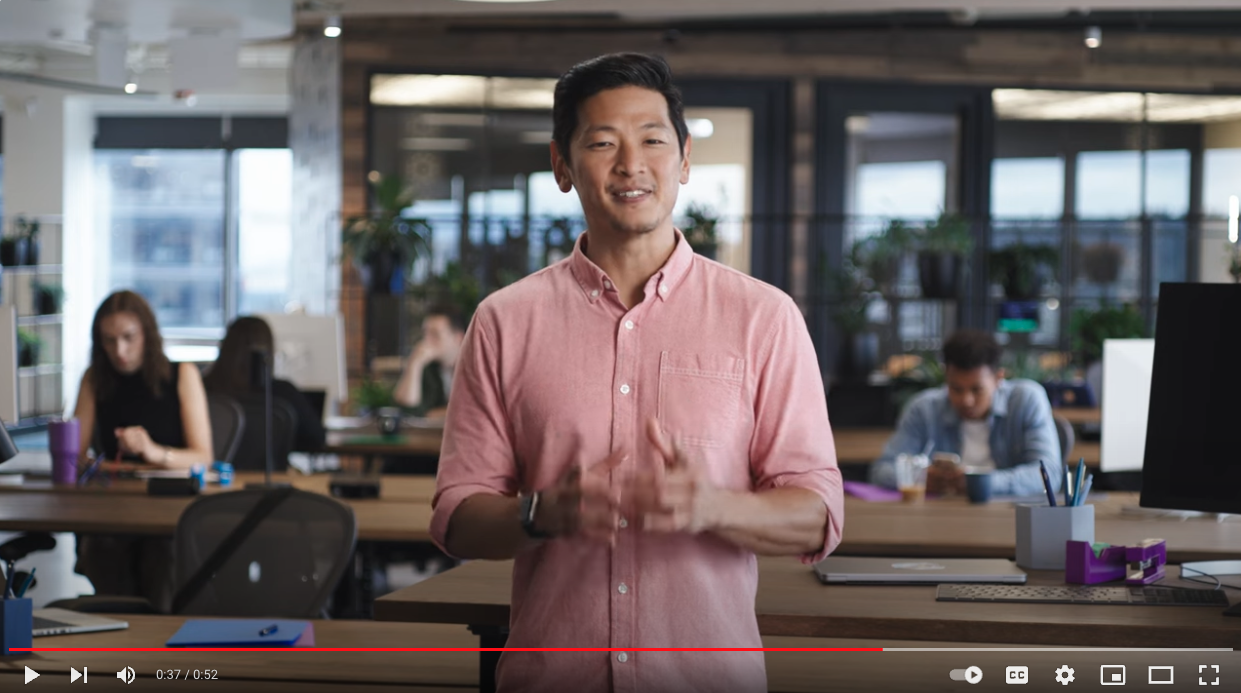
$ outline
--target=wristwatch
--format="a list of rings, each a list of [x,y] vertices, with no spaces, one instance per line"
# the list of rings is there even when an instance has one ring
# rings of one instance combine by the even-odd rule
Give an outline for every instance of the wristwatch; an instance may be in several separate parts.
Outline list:
[[[519,517],[522,529],[530,538],[543,539],[552,537],[548,533],[539,531],[535,526],[536,513],[541,499],[541,493],[536,491],[528,495],[525,495],[520,498],[520,504]]]

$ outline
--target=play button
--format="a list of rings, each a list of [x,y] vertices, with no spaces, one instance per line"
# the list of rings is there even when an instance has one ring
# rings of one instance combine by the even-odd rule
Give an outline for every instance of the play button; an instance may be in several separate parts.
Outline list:
[[[40,676],[40,674],[32,669],[27,665],[25,668],[25,679],[24,683],[28,684],[32,681]]]
[[[965,676],[965,680],[970,684],[977,684],[982,680],[983,674],[980,668],[976,666],[971,666],[966,669]]]

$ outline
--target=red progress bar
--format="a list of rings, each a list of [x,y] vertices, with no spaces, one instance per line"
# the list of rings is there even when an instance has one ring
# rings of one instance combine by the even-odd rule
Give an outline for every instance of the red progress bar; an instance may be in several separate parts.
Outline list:
[[[284,647],[280,648],[10,648],[14,651],[29,652],[235,652],[450,652],[612,652],[774,652],[881,652],[884,648],[328,648],[306,647]]]

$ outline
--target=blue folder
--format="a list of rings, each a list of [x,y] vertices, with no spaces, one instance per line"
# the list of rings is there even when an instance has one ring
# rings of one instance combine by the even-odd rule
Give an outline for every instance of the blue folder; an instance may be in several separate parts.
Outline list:
[[[313,625],[306,621],[271,619],[197,619],[188,621],[166,642],[166,647],[202,647],[206,648],[227,647],[313,647]]]

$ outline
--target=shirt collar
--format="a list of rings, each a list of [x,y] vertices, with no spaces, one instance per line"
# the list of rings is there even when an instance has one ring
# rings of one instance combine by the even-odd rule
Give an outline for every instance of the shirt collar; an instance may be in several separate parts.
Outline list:
[[[695,253],[686,241],[679,229],[673,229],[677,239],[674,251],[667,261],[648,281],[648,289],[654,292],[656,296],[665,301],[674,293],[689,270],[695,258]],[[595,303],[609,291],[615,291],[615,286],[605,272],[594,263],[585,253],[584,248],[588,240],[588,232],[584,232],[577,238],[570,260],[570,268],[584,295],[590,302]]]
[[[1010,381],[1001,378],[993,395],[992,406],[987,418],[988,421],[995,417],[1002,417],[1007,416],[1008,404],[1012,388]],[[945,425],[955,426],[960,424],[961,418],[950,404],[944,408],[942,419]]]

